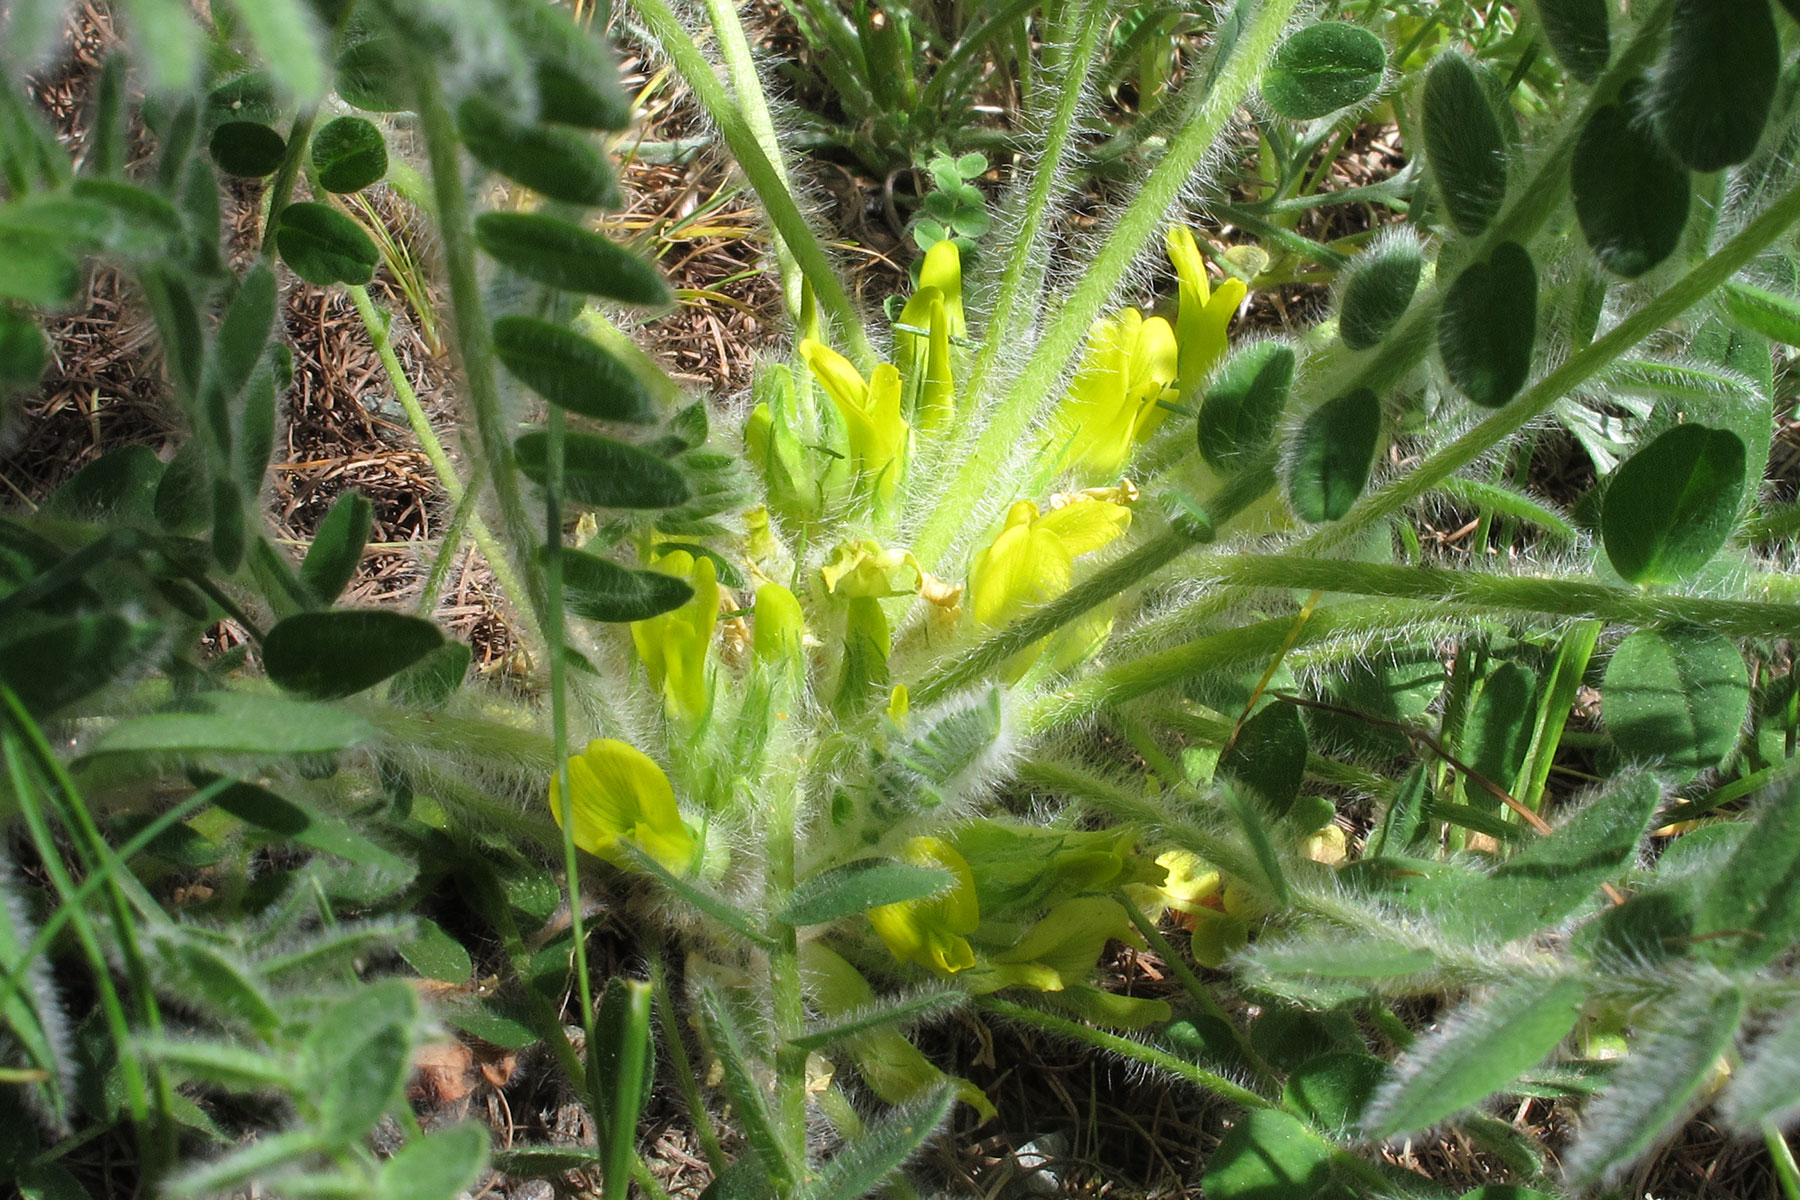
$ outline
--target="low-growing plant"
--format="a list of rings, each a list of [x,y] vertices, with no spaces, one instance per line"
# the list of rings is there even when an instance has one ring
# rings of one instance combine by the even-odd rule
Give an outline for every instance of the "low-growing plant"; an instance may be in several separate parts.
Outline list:
[[[1795,864],[1792,509],[1762,494],[1784,346],[1796,345],[1793,25],[1765,0],[1539,1],[1517,26],[1495,6],[1341,6],[1320,22],[1293,0],[1222,5],[1210,56],[1161,107],[1150,169],[1099,233],[1065,231],[1085,100],[1103,86],[1109,6],[1070,0],[1037,71],[1041,117],[977,270],[937,239],[890,320],[865,318],[809,221],[736,11],[708,6],[722,74],[664,0],[636,0],[635,17],[699,99],[767,210],[798,336],[769,350],[741,424],[680,393],[591,301],[655,308],[668,295],[649,265],[589,227],[619,191],[601,140],[631,116],[605,52],[561,10],[538,0],[235,4],[203,30],[139,0],[128,57],[112,61],[78,168],[26,103],[16,78],[59,6],[14,7],[0,211],[1,378],[28,387],[45,360],[34,312],[72,305],[89,257],[128,271],[156,324],[190,440],[169,464],[140,449],[99,458],[33,512],[1,521],[0,729],[18,838],[0,912],[9,1103],[51,1134],[128,1129],[152,1184],[196,1195],[254,1180],[279,1193],[453,1196],[483,1168],[480,1133],[459,1127],[421,1138],[399,1089],[428,1015],[397,963],[452,986],[430,1017],[502,1046],[541,1041],[596,1117],[597,1146],[509,1151],[506,1171],[596,1170],[608,1196],[658,1186],[634,1153],[651,1031],[724,1195],[854,1197],[887,1186],[959,1103],[991,1117],[991,1098],[925,1057],[907,1031],[959,1009],[1119,1056],[1231,1107],[1200,1182],[1210,1197],[1450,1194],[1376,1152],[1381,1140],[1448,1126],[1512,1178],[1475,1195],[1571,1194],[1615,1180],[1709,1102],[1732,1131],[1764,1139],[1795,1195],[1782,1125],[1796,1109]],[[296,566],[264,534],[259,499],[289,366],[276,330],[282,265],[309,284],[346,288],[455,508],[417,615],[339,605],[370,528],[367,501],[344,497]],[[398,129],[412,132],[440,263],[464,426],[460,471],[418,408],[369,285],[384,255],[342,195],[381,179]],[[428,620],[443,572],[470,536],[511,598],[535,686],[523,702],[464,680],[470,656]],[[1234,185],[1245,109],[1260,136],[1259,259],[1214,245],[1177,213]],[[1356,117],[1378,109],[1396,118],[1414,165],[1343,198],[1324,185]],[[588,961],[586,888],[645,918],[649,979],[598,981]],[[1244,332],[1250,287],[1305,276],[1332,282],[1331,315],[1306,330]],[[217,170],[270,179],[261,251],[233,270],[220,249]],[[1499,1093],[1578,1106],[1579,1131],[1557,1157],[1482,1106]],[[477,992],[467,949],[420,913],[453,892],[498,949],[504,985]],[[1159,954],[1180,986],[1164,999],[1102,987],[1097,965],[1115,940]],[[1324,203],[1379,205],[1388,229],[1325,246],[1289,218]],[[1596,482],[1547,495],[1531,467],[1567,426],[1588,450]],[[221,894],[172,914],[154,874],[226,862]],[[196,1156],[224,1095],[259,1104],[249,1145]],[[62,1149],[21,1136],[7,1161],[68,1187]],[[134,82],[156,155],[137,176],[123,154]],[[1469,518],[1467,559],[1418,533],[1444,512]],[[378,1160],[367,1135],[391,1116],[405,1148]],[[205,654],[203,633],[225,619],[249,641]],[[555,1003],[569,990],[583,1037],[569,1038]]]

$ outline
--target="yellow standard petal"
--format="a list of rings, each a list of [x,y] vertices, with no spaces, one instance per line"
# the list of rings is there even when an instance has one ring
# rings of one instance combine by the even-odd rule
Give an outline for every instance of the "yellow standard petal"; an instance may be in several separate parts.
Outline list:
[[[720,595],[713,559],[703,555],[697,558],[686,551],[674,551],[655,560],[650,569],[685,580],[693,590],[692,598],[675,610],[631,624],[632,639],[653,686],[663,697],[665,712],[670,719],[689,728],[697,727],[711,710],[711,690],[707,672],[708,654],[718,619]]]
[[[614,739],[598,739],[568,761],[574,840],[579,848],[617,866],[629,868],[636,864],[624,844],[634,844],[673,874],[684,874],[694,862],[697,845],[681,816],[668,778],[652,759],[628,744]],[[562,807],[557,777],[552,776],[548,797],[553,816],[561,826]]]
[[[966,337],[967,331],[963,297],[960,252],[954,242],[947,239],[936,243],[928,250],[921,265],[919,281],[921,290],[934,287],[941,295],[947,311],[949,338],[960,339]]]

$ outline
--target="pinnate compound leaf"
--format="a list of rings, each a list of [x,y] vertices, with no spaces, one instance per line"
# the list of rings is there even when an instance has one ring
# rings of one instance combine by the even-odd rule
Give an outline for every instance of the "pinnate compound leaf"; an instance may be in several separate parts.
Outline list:
[[[1299,432],[1288,489],[1290,503],[1298,517],[1313,524],[1338,520],[1348,512],[1365,489],[1381,432],[1382,416],[1379,401],[1372,390],[1362,388],[1323,404],[1306,419]]]
[[[1206,461],[1217,470],[1230,472],[1242,469],[1270,443],[1290,393],[1295,369],[1295,354],[1290,347],[1273,341],[1256,343],[1233,355],[1207,390],[1198,417],[1198,446]]]
[[[1724,1099],[1722,1110],[1728,1124],[1743,1136],[1756,1136],[1765,1121],[1772,1121],[1782,1128],[1790,1127],[1794,1116],[1800,1109],[1800,1008],[1790,1008],[1779,1017],[1770,1030],[1744,1050],[1742,1067],[1735,1073]]]
[[[323,287],[338,283],[364,285],[372,281],[380,256],[376,245],[352,218],[322,202],[293,202],[282,209],[276,239],[283,261],[305,281]]]
[[[325,754],[349,748],[374,738],[375,729],[361,717],[336,709],[275,696],[224,691],[205,694],[195,702],[201,711],[167,712],[131,718],[114,726],[99,737],[86,754],[138,753],[189,756],[204,754],[251,755]]]
[[[1606,1090],[1589,1102],[1583,1112],[1579,1134],[1564,1159],[1566,1179],[1575,1187],[1584,1187],[1622,1173],[1689,1114],[1702,1088],[1712,1077],[1721,1056],[1730,1048],[1744,1010],[1744,996],[1729,984],[1711,988],[1690,982],[1675,990],[1655,1007],[1648,1026],[1641,1029],[1631,1050],[1612,1073]]]
[[[287,690],[312,699],[327,700],[352,695],[387,679],[441,646],[444,640],[436,625],[426,620],[386,610],[337,610],[295,614],[276,624],[267,634],[261,651],[269,678]]]
[[[1574,1027],[1586,992],[1585,983],[1572,978],[1547,982],[1535,979],[1519,982],[1484,998],[1468,1002],[1406,1051],[1364,1115],[1364,1128],[1370,1135],[1384,1138],[1424,1129],[1511,1085],[1518,1076],[1544,1059]]]
[[[649,509],[676,507],[690,498],[689,485],[676,468],[663,459],[640,448],[597,435],[572,433],[564,437],[563,497],[572,502],[604,508]],[[535,483],[544,484],[548,477],[548,436],[540,432],[523,435],[515,442],[514,453],[519,469]]]
[[[1232,1127],[1209,1157],[1202,1178],[1202,1193],[1211,1200],[1347,1200],[1352,1193],[1331,1178],[1330,1146],[1293,1116],[1269,1108],[1246,1113]]]
[[[1800,346],[1800,303],[1790,297],[1737,281],[1728,281],[1720,290],[1719,295],[1725,312],[1734,323],[1745,329],[1789,346]]]
[[[1537,0],[1538,13],[1553,54],[1569,73],[1582,83],[1592,84],[1604,69],[1610,57],[1609,17],[1605,0]]]
[[[1530,255],[1518,243],[1507,241],[1496,246],[1487,260],[1470,263],[1455,279],[1444,297],[1438,332],[1440,354],[1452,382],[1474,403],[1491,409],[1503,406],[1517,394],[1529,377],[1537,323],[1537,276]]]
[[[1665,431],[1620,466],[1606,489],[1601,522],[1603,540],[1610,562],[1621,577],[1633,584],[1681,584],[1702,569],[1728,540],[1736,525],[1746,481],[1745,442],[1735,432],[1685,423]]]
[[[912,1102],[896,1106],[820,1168],[815,1179],[795,1193],[797,1200],[857,1200],[871,1193],[929,1139],[944,1122],[955,1099],[955,1086],[944,1082]]]
[[[321,187],[330,192],[343,194],[356,192],[379,181],[387,173],[388,159],[385,141],[379,129],[370,121],[356,116],[343,116],[330,121],[314,135],[311,145],[312,160]]]
[[[506,316],[493,323],[495,352],[508,371],[550,402],[575,413],[600,420],[654,424],[658,414],[646,387],[627,367],[603,347],[565,326],[530,316]]]
[[[1750,701],[1749,677],[1741,652],[1721,634],[1695,627],[1641,630],[1625,639],[1612,656],[1603,680],[1603,719],[1616,746],[1630,758],[1658,762],[1683,782],[1721,763],[1736,744]]]
[[[863,859],[824,871],[802,882],[778,917],[785,923],[796,927],[828,923],[884,905],[922,899],[948,891],[956,880],[946,871],[882,859]]]
[[[1464,237],[1476,237],[1486,230],[1504,203],[1507,187],[1507,155],[1500,123],[1476,68],[1458,52],[1445,52],[1435,60],[1427,75],[1424,93],[1423,124],[1427,158],[1453,226]]]
[[[557,201],[577,205],[612,208],[621,202],[613,166],[590,137],[570,128],[518,120],[494,100],[480,93],[467,97],[458,108],[458,129],[471,156],[488,168]]]
[[[1622,105],[1605,105],[1594,112],[1580,135],[1571,164],[1571,192],[1580,226],[1591,250],[1608,270],[1628,278],[1639,276],[1667,258],[1677,248],[1691,204],[1691,187],[1687,170],[1649,129]]]
[[[475,220],[477,242],[488,255],[527,278],[550,287],[609,298],[630,304],[659,308],[669,302],[671,295],[655,269],[630,251],[593,232],[549,216],[520,213],[484,213]]]
[[[1423,260],[1417,238],[1405,233],[1386,236],[1371,249],[1353,260],[1345,272],[1340,305],[1339,331],[1344,344],[1351,350],[1364,351],[1382,342],[1410,306],[1422,272]]]
[[[1261,81],[1262,96],[1278,115],[1294,120],[1312,120],[1365,100],[1379,87],[1386,67],[1386,49],[1378,37],[1362,27],[1344,22],[1326,21],[1308,25],[1281,43],[1272,57]]]
[[[300,568],[300,579],[322,605],[332,604],[354,576],[372,528],[373,510],[371,502],[359,491],[352,491],[341,494],[319,526]]]
[[[226,174],[244,178],[261,178],[271,175],[281,166],[287,151],[285,139],[278,131],[259,121],[235,120],[220,124],[213,132],[208,144],[208,151],[214,163]]]
[[[477,1122],[466,1121],[409,1142],[382,1165],[379,1200],[451,1200],[468,1193],[486,1165],[489,1148],[489,1132]]]
[[[1654,82],[1650,101],[1658,134],[1680,160],[1695,171],[1711,172],[1745,161],[1755,150],[1769,116],[1780,67],[1780,45],[1770,6],[1761,0],[1674,0],[1667,50]]]
[[[565,602],[570,612],[589,620],[604,622],[626,622],[644,620],[680,607],[692,597],[693,589],[684,581],[663,573],[629,569],[598,556],[571,549],[561,551]]]

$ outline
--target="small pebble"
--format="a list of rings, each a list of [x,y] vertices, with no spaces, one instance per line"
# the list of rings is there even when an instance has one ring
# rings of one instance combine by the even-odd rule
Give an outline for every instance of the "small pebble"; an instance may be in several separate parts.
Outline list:
[[[508,1200],[555,1200],[555,1191],[553,1185],[547,1181],[539,1179],[526,1181],[516,1186],[510,1191]]]

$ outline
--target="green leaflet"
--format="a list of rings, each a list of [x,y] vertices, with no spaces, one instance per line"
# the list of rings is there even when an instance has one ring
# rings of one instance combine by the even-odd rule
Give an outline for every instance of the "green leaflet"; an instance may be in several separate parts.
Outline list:
[[[432,622],[386,610],[336,610],[296,614],[277,623],[267,634],[261,651],[268,676],[284,689],[312,699],[337,699],[365,690],[406,668],[443,644],[443,636]]]
[[[1313,120],[1367,99],[1380,86],[1386,67],[1387,53],[1380,39],[1368,30],[1345,22],[1325,21],[1305,26],[1276,48],[1260,84],[1264,99],[1278,115],[1294,120]]]
[[[1309,746],[1307,731],[1296,706],[1278,701],[1267,705],[1245,722],[1231,746],[1220,756],[1217,771],[1234,777],[1254,796],[1270,816],[1280,819],[1291,810],[1303,784]]]
[[[1618,647],[1608,665],[1603,682],[1607,699],[1603,718],[1614,742],[1627,757],[1658,763],[1682,782],[1721,763],[1734,749],[1750,702],[1749,676],[1742,655],[1730,641],[1716,632],[1696,627],[1673,627],[1635,632]]]
[[[1609,105],[1598,108],[1583,129],[1571,163],[1571,190],[1579,223],[1591,250],[1607,269],[1626,278],[1637,277],[1663,261],[1676,249],[1687,221],[1692,193],[1687,170],[1641,120],[1634,119],[1628,106]]]
[[[1475,237],[1484,232],[1504,204],[1507,188],[1507,154],[1501,126],[1475,67],[1459,53],[1447,52],[1439,56],[1428,72],[1423,95],[1423,127],[1427,158],[1452,225],[1464,237]]]
[[[1371,1103],[1364,1119],[1365,1132],[1374,1137],[1390,1137],[1426,1128],[1502,1090],[1551,1052],[1574,1027],[1587,987],[1578,979],[1548,981],[1534,979],[1520,982],[1482,999],[1467,1002],[1433,1032],[1418,1040],[1402,1057],[1393,1075]]]
[[[1640,771],[1617,778],[1549,833],[1526,842],[1488,874],[1481,876],[1439,901],[1436,916],[1449,932],[1494,943],[1510,942],[1558,923],[1594,897],[1600,885],[1624,872],[1634,861],[1647,826],[1662,796],[1654,777]]]
[[[386,175],[388,164],[386,145],[379,129],[365,118],[345,116],[330,121],[313,136],[310,150],[320,186],[333,193],[352,193],[372,185]]]
[[[606,297],[630,304],[657,307],[669,303],[670,293],[654,269],[629,251],[590,231],[557,219],[536,214],[484,213],[475,220],[476,239],[485,253],[533,281],[564,290]]]
[[[1365,489],[1381,431],[1381,407],[1374,393],[1368,389],[1360,389],[1323,404],[1308,417],[1300,429],[1288,482],[1289,502],[1300,519],[1314,523],[1337,520],[1346,514]]]
[[[1529,377],[1537,327],[1537,276],[1531,258],[1522,246],[1510,241],[1498,244],[1487,260],[1471,263],[1456,277],[1444,297],[1438,330],[1439,351],[1452,382],[1474,403],[1491,409],[1503,406],[1521,390]]]
[[[797,926],[825,924],[884,905],[921,899],[945,892],[956,882],[946,871],[882,859],[862,859],[821,873],[802,882],[778,917],[786,924]]]
[[[1535,0],[1538,14],[1551,48],[1558,61],[1579,81],[1586,84],[1593,84],[1605,68],[1610,56],[1609,18],[1606,0]]]
[[[372,527],[373,505],[360,492],[352,490],[340,495],[319,526],[299,570],[300,578],[320,604],[330,606],[354,577]]]
[[[590,137],[573,129],[518,120],[488,96],[478,93],[465,98],[457,111],[458,129],[471,156],[490,169],[555,200],[574,205],[614,208],[621,203],[614,168]]]
[[[1342,277],[1339,325],[1340,335],[1348,348],[1359,351],[1371,348],[1383,341],[1409,307],[1422,273],[1423,259],[1417,239],[1409,234],[1398,233],[1384,236],[1371,249],[1353,259]]]
[[[1265,1109],[1247,1113],[1234,1124],[1208,1159],[1202,1179],[1203,1194],[1211,1200],[1346,1200],[1354,1193],[1331,1178],[1330,1147],[1295,1118],[1281,1111]]]
[[[561,551],[565,602],[570,612],[589,620],[605,622],[626,622],[644,620],[679,607],[692,597],[693,589],[684,581],[663,573],[629,569],[593,554],[571,549]]]
[[[1258,342],[1234,354],[1221,369],[1202,399],[1197,428],[1199,450],[1211,466],[1223,472],[1239,471],[1255,459],[1270,443],[1291,391],[1296,363],[1293,349],[1279,342]]]
[[[276,239],[283,261],[303,279],[317,286],[329,286],[336,283],[364,285],[372,280],[381,255],[374,243],[353,219],[326,204],[308,201],[288,204],[281,212]]]
[[[667,461],[637,447],[597,435],[570,433],[564,439],[563,497],[572,502],[606,508],[653,509],[674,507],[688,501],[691,491],[681,473]],[[548,479],[548,438],[543,432],[520,436],[513,448],[519,470],[540,486]]]
[[[271,175],[280,167],[286,155],[286,141],[278,131],[260,122],[237,120],[223,123],[214,130],[208,144],[208,151],[215,164],[227,174],[247,178],[259,178]]]
[[[1648,99],[1658,133],[1680,161],[1695,171],[1715,171],[1747,160],[1755,150],[1770,112],[1780,66],[1779,40],[1767,0],[1675,0],[1666,51]]]
[[[1619,467],[1605,492],[1601,529],[1607,555],[1617,573],[1629,583],[1649,585],[1686,583],[1700,572],[1730,537],[1736,526],[1747,477],[1745,443],[1735,432],[1684,423],[1662,433]]]
[[[530,316],[508,316],[497,319],[493,326],[495,352],[506,369],[545,399],[572,412],[597,419],[645,424],[654,423],[659,415],[647,389],[625,365],[599,345],[564,326]]]

